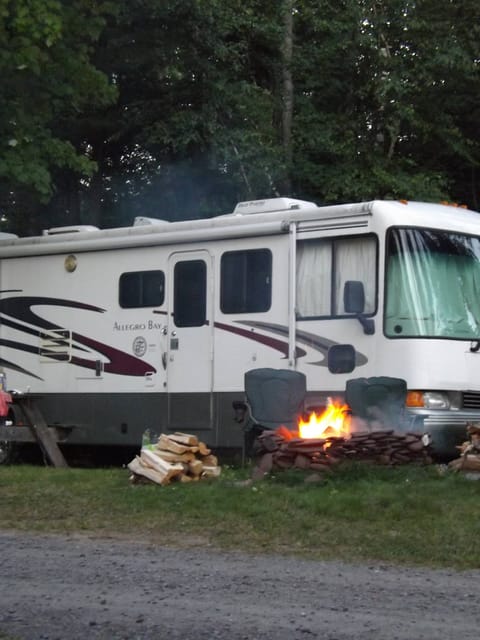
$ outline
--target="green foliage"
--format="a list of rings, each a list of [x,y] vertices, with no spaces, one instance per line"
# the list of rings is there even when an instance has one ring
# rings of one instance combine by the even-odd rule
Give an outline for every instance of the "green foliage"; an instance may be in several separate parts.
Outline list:
[[[300,98],[296,123],[297,155],[295,164],[299,190],[321,190],[322,199],[329,201],[377,197],[400,197],[433,200],[444,198],[455,191],[453,172],[460,163],[471,170],[477,166],[480,158],[477,138],[471,129],[465,127],[466,113],[458,88],[470,88],[467,93],[478,91],[478,37],[475,42],[469,33],[470,25],[478,24],[479,9],[471,3],[429,2],[418,3],[404,0],[389,2],[347,2],[310,11],[300,12],[298,31],[305,34],[298,44],[298,90]],[[466,197],[462,197],[476,207],[477,201]],[[462,12],[468,8],[471,13],[468,20]]]
[[[81,0],[0,0],[0,70],[3,82],[0,100],[0,177],[4,182],[2,205],[12,212],[30,210],[30,232],[34,216],[47,216],[50,224],[88,222],[105,226],[129,224],[136,214],[173,219],[228,213],[239,200],[288,194],[324,203],[376,198],[454,199],[478,209],[479,123],[480,5],[473,0],[423,0],[340,0],[336,3],[307,0],[234,0],[228,3],[217,0],[121,0],[117,2]],[[285,130],[286,103],[283,83],[289,73],[293,83],[293,114],[291,132]],[[293,19],[293,53],[291,63],[283,55],[286,39],[285,12],[290,6]]]
[[[130,220],[136,212],[165,218],[194,217],[228,211],[240,196],[259,197],[269,191],[278,171],[278,134],[275,122],[278,106],[272,88],[272,64],[278,52],[277,31],[271,15],[275,10],[275,3],[245,2],[224,3],[193,0],[163,3],[148,1],[124,3],[118,21],[110,23],[96,57],[101,69],[118,80],[119,100],[116,108],[109,111],[103,133],[94,130],[89,138],[93,156],[99,162],[103,189],[108,183],[110,190],[98,215],[105,221],[109,207],[118,213],[118,202],[126,203]],[[84,210],[91,212],[95,204],[89,201]]]
[[[14,3],[2,0],[0,11],[0,73],[2,77],[2,91],[0,99],[0,177],[6,186],[3,195],[9,190],[29,189],[37,193],[39,198],[47,199],[52,191],[52,169],[65,168],[80,174],[91,174],[96,164],[73,145],[65,131],[65,122],[88,110],[104,107],[114,98],[115,92],[109,84],[107,77],[94,68],[90,61],[93,44],[98,37],[104,23],[104,17],[111,9],[106,2],[93,4],[87,0],[74,0],[67,2],[56,0],[18,0]]]

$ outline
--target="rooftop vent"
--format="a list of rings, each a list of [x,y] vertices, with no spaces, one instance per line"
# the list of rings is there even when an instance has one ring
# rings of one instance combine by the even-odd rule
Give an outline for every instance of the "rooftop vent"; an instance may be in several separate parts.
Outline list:
[[[294,210],[314,207],[318,206],[313,202],[306,201],[282,197],[269,199],[248,201],[238,203],[234,210],[233,215],[242,215],[256,213],[260,213],[281,211]]]

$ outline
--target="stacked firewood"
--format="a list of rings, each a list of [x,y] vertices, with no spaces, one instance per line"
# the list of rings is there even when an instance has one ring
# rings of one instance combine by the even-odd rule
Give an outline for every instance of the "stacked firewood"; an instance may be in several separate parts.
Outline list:
[[[278,429],[274,431],[265,431],[258,437],[256,446],[257,466],[257,475],[268,472],[273,469],[301,469],[327,473],[335,465],[343,461],[368,461],[379,464],[392,465],[411,463],[431,464],[432,460],[428,436],[416,433],[400,433],[389,430],[353,433],[347,438],[327,435],[323,438],[305,439],[294,437],[285,429]]]
[[[463,443],[458,448],[460,452],[460,456],[449,463],[449,468],[456,471],[476,472],[480,472],[480,423],[470,423],[467,427],[467,434],[470,439]]]
[[[171,434],[161,434],[156,444],[142,446],[140,453],[127,465],[131,472],[130,481],[135,483],[148,481],[162,485],[168,485],[172,481],[178,481],[183,483],[220,476],[221,471],[217,457],[213,455],[210,449],[194,435],[178,432]]]

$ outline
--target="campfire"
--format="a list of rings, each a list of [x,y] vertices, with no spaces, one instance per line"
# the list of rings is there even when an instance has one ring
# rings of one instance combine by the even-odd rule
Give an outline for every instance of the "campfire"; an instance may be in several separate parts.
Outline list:
[[[298,422],[298,433],[299,437],[304,439],[313,438],[319,438],[331,436],[348,436],[350,432],[350,423],[351,425],[350,410],[347,404],[342,404],[337,400],[329,400],[326,409],[319,415],[314,411],[310,413],[308,421],[304,421],[301,417]]]
[[[397,432],[377,423],[375,431],[367,423],[353,418],[349,407],[337,400],[331,400],[322,413],[311,412],[308,417],[298,419],[298,431],[292,431],[282,426],[275,430],[266,430],[257,438],[257,464],[253,475],[257,479],[274,469],[299,469],[320,472],[329,472],[337,464],[345,460],[368,461],[379,464],[393,465],[415,462],[426,464],[432,463],[428,436],[411,432]]]
[[[290,430],[283,426],[276,429],[275,433],[288,441],[292,439],[315,440],[321,439],[326,442],[333,437],[341,437],[348,438],[350,434],[352,421],[349,406],[338,400],[333,400],[329,399],[327,406],[322,412],[312,411],[306,416],[300,416],[298,419],[298,430]]]

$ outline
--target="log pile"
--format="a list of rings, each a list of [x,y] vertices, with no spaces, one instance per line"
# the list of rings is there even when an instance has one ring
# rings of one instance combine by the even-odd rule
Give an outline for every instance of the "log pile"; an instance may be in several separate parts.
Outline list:
[[[470,439],[463,443],[458,448],[460,452],[460,456],[449,463],[449,468],[455,471],[474,472],[480,473],[480,423],[470,423],[467,427],[467,434]]]
[[[165,486],[174,481],[185,483],[208,478],[217,478],[221,472],[217,457],[213,455],[210,449],[194,435],[178,432],[169,435],[161,434],[156,444],[143,446],[139,454],[127,466],[132,473],[129,480],[133,483],[151,482]]]
[[[328,436],[316,439],[305,439],[294,437],[285,429],[278,429],[274,431],[265,431],[258,437],[256,449],[257,462],[255,475],[257,477],[276,469],[299,469],[320,472],[329,472],[337,464],[343,461],[367,461],[378,464],[393,465],[412,463],[431,464],[432,460],[428,437],[417,433],[399,433],[392,430],[384,430],[354,433],[347,437]]]

